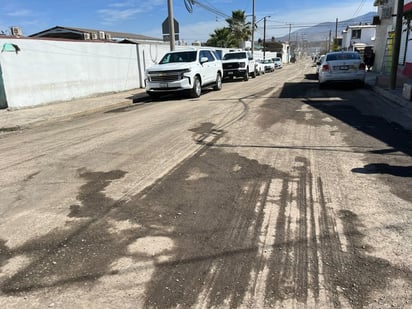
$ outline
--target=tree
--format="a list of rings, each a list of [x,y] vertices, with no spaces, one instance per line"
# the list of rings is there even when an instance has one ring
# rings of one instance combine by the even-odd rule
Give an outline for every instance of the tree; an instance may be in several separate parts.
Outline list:
[[[231,30],[234,37],[237,42],[237,47],[241,47],[243,41],[249,40],[248,39],[251,34],[251,24],[250,22],[246,23],[246,18],[245,11],[239,10],[235,11],[232,11],[232,17],[225,19],[228,24],[230,30]]]
[[[214,33],[210,35],[210,37],[206,43],[206,45],[211,46],[230,48],[238,48],[242,47],[243,41],[248,40],[251,33],[251,23],[246,21],[245,11],[238,10],[232,12],[232,17],[226,19],[227,24],[228,22],[228,27],[216,29]]]
[[[221,28],[215,29],[214,33],[209,36],[211,37],[207,40],[206,44],[207,46],[224,47],[224,48],[237,47],[237,42],[232,33],[231,29],[227,27],[223,27],[225,28]]]

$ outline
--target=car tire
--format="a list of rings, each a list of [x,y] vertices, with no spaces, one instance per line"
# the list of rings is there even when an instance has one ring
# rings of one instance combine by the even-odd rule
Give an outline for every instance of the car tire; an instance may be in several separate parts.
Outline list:
[[[252,76],[252,78],[256,78],[257,74],[256,76],[256,71],[253,71]]]
[[[216,91],[218,91],[222,89],[222,79],[220,73],[217,73],[215,84],[214,88],[212,88]]]
[[[248,70],[250,69],[246,68],[246,73],[245,71],[244,79],[242,80],[247,81],[249,80],[249,71]]]
[[[198,76],[195,76],[193,80],[193,87],[190,91],[189,93],[190,97],[195,98],[196,98],[200,97],[201,93],[201,84],[200,80]]]

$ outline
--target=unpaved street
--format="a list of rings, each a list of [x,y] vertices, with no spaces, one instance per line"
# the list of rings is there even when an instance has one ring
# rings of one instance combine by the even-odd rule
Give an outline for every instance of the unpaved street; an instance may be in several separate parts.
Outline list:
[[[171,98],[152,102],[146,99],[129,107],[0,135],[0,308],[388,308],[410,308],[412,304],[412,212],[412,141],[410,133],[386,122],[373,112],[382,99],[368,89],[329,88],[319,91],[311,61],[303,60],[246,82],[240,80],[224,83],[222,91],[207,91],[198,99]]]

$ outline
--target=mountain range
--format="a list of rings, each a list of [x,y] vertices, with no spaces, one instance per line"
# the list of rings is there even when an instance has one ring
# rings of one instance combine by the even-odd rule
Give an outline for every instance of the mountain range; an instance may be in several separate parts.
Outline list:
[[[378,13],[374,12],[370,12],[363,15],[346,20],[342,21],[326,22],[322,23],[309,27],[302,28],[298,30],[291,32],[290,37],[290,41],[301,40],[306,40],[310,42],[323,41],[328,38],[330,32],[334,38],[336,30],[336,23],[337,25],[337,29],[338,37],[340,36],[341,32],[347,28],[347,26],[363,24],[372,24],[373,18]],[[289,34],[282,37],[276,39],[279,41],[289,41]]]

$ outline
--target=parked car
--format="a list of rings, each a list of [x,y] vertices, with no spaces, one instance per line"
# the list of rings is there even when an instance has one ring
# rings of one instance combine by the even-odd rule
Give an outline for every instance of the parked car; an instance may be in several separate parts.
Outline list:
[[[224,55],[222,60],[223,68],[223,78],[227,78],[242,77],[246,81],[248,80],[250,75],[254,79],[256,76],[255,65],[255,61],[252,55],[249,51],[232,51],[234,52],[229,52]]]
[[[262,61],[265,69],[265,72],[273,72],[275,69],[275,65],[272,59],[265,59]]]
[[[260,75],[265,74],[265,67],[263,63],[263,60],[261,59],[257,59],[255,62],[256,71],[257,75]]]
[[[325,57],[325,55],[320,55],[320,56],[316,63],[316,76],[320,75],[319,74],[319,72],[321,64],[323,61]]]
[[[283,67],[282,60],[280,57],[276,57],[272,59],[274,63],[275,69],[279,69]]]
[[[222,87],[223,68],[221,61],[215,53],[213,49],[205,48],[198,49],[189,49],[172,51],[165,54],[158,64],[150,67],[146,70],[146,91],[150,97],[155,98],[163,94],[182,92],[186,92],[192,97],[200,97],[203,87],[210,86],[219,91]]]
[[[322,87],[327,84],[332,83],[355,83],[362,87],[364,86],[365,80],[365,65],[361,58],[359,53],[354,51],[341,51],[339,52],[335,52],[327,53],[324,59],[320,65],[318,80],[319,80],[319,86]]]

